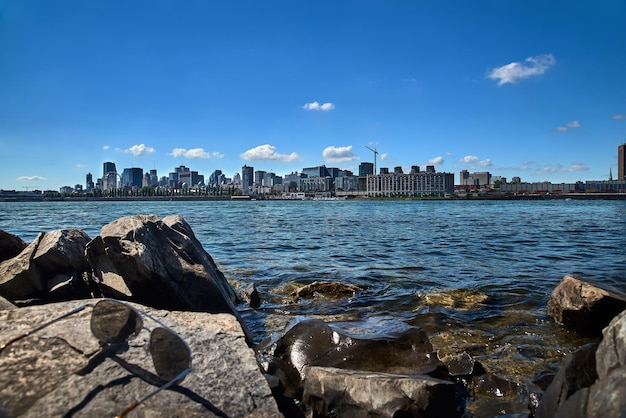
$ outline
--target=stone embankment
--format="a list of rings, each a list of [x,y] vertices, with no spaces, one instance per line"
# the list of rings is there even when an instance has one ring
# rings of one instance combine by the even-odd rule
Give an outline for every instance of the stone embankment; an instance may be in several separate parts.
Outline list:
[[[272,335],[252,350],[251,337],[235,306],[242,301],[195,237],[189,225],[180,217],[135,216],[121,219],[103,227],[100,235],[92,239],[79,230],[61,230],[42,233],[30,244],[0,230],[0,345],[60,314],[85,303],[91,306],[101,297],[124,300],[171,328],[187,341],[192,351],[193,370],[181,383],[154,396],[132,413],[138,416],[321,417],[388,417],[401,416],[424,417],[553,416],[625,416],[626,404],[626,294],[567,275],[550,297],[549,311],[556,321],[579,333],[598,337],[599,344],[587,344],[566,358],[558,374],[549,383],[526,384],[508,381],[492,374],[467,353],[440,359],[423,329],[407,326],[371,336],[357,324],[327,323],[314,319],[294,320],[278,335]],[[0,349],[0,416],[110,416],[162,384],[150,360],[149,331],[144,330],[124,344],[103,350],[89,326],[90,307]],[[298,300],[320,292],[339,297],[356,293],[360,289],[339,283],[315,283],[291,295]],[[241,298],[254,308],[263,304],[252,282],[241,291]],[[147,316],[144,326],[151,330],[157,325]]]

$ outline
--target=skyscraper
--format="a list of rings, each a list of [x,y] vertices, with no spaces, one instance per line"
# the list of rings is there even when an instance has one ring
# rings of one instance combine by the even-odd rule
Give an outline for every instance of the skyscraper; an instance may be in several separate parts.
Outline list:
[[[117,189],[117,177],[118,179],[115,163],[113,162],[104,162],[103,167],[102,187],[106,190],[110,190]]]
[[[252,186],[254,177],[254,168],[246,165],[245,164],[242,168],[242,190],[243,194],[248,194],[249,192],[250,186]]]
[[[626,143],[625,143],[618,146],[618,180],[626,180]]]

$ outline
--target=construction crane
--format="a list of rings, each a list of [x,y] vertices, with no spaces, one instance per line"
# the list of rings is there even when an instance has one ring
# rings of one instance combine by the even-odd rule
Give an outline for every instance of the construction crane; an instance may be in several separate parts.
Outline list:
[[[365,146],[366,148],[374,153],[374,173],[372,174],[376,175],[377,174],[376,169],[376,160],[378,152],[375,148],[372,148],[368,146]]]

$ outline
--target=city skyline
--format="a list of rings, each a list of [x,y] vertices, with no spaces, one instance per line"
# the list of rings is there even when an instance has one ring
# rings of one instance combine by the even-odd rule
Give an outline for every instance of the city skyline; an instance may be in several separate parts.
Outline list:
[[[626,54],[621,53],[626,35],[626,4],[618,1],[572,4],[504,0],[500,2],[451,0],[443,2],[321,1],[313,3],[235,1],[226,3],[133,1],[85,2],[74,0],[51,2],[8,0],[0,8],[0,24],[4,45],[0,52],[0,152],[4,157],[0,170],[0,190],[53,189],[82,183],[87,171],[98,177],[103,162],[116,161],[118,167],[138,167],[163,173],[183,164],[208,175],[218,168],[231,179],[245,164],[280,175],[321,164],[357,173],[360,162],[373,162],[376,149],[377,167],[435,166],[438,172],[487,171],[502,177],[555,183],[605,179],[618,173],[616,147],[626,141]]]

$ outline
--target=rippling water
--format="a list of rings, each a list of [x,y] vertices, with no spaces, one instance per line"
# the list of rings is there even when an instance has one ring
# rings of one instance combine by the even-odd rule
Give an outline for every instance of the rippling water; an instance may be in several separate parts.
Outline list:
[[[80,228],[95,238],[103,225],[123,216],[139,214],[181,214],[192,227],[201,243],[235,286],[256,282],[265,304],[258,310],[240,309],[258,341],[272,331],[280,330],[293,316],[306,315],[331,320],[358,320],[382,331],[405,323],[426,329],[441,357],[466,350],[499,374],[526,378],[538,371],[554,368],[566,353],[587,341],[553,323],[545,308],[551,292],[565,274],[571,273],[626,289],[626,201],[445,201],[348,201],[70,202],[0,203],[0,228],[15,234],[30,242],[38,232],[64,228]],[[338,281],[363,287],[353,298],[332,300],[321,297],[297,301],[288,295],[295,289],[312,281]]]

